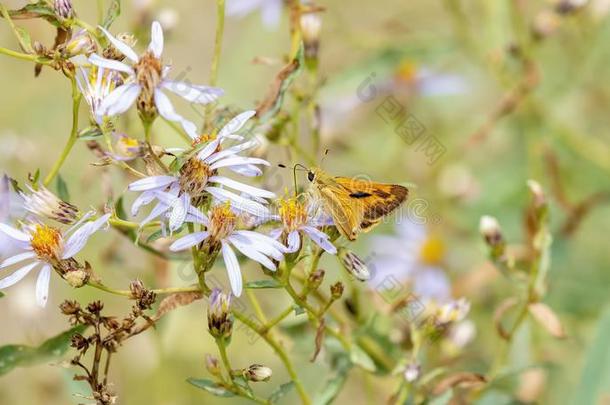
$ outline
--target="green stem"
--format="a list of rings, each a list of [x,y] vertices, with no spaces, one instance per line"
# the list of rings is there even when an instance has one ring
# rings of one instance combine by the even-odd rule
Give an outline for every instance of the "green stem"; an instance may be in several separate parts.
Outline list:
[[[37,56],[38,55],[32,55],[11,50],[6,48],[0,47],[0,54],[4,54],[8,56],[14,57],[18,59],[29,61],[42,64],[49,64],[49,59]]]
[[[225,0],[216,0],[217,10],[217,23],[215,35],[214,53],[213,56],[210,69],[210,77],[209,81],[211,87],[217,85],[218,73],[218,69],[222,48],[222,44],[224,31],[225,9]],[[211,119],[211,112],[213,107],[213,103],[210,103],[205,106],[205,111],[204,130],[208,129]]]
[[[168,288],[156,289],[150,290],[158,295],[172,294],[176,293],[191,292],[200,292],[201,290],[199,286],[190,286],[186,287],[172,287]],[[103,284],[94,281],[90,281],[86,284],[92,287],[112,294],[117,295],[129,297],[132,295],[130,290],[120,290],[114,289]]]
[[[70,136],[60,156],[45,179],[44,180],[43,185],[48,186],[58,173],[64,162],[71,151],[78,137],[79,108],[81,99],[81,95],[76,84],[76,80],[73,76],[71,79],[72,89],[72,127]]]

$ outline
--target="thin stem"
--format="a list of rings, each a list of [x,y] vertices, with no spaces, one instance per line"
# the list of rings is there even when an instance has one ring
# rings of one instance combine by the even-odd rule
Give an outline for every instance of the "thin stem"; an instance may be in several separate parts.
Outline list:
[[[156,289],[150,290],[158,295],[170,294],[188,292],[200,292],[201,290],[199,286],[195,286],[181,287],[172,287],[168,288]],[[120,290],[109,287],[101,283],[96,282],[91,280],[86,284],[94,288],[116,295],[131,297],[132,295],[130,290]]]
[[[290,305],[276,317],[266,323],[262,328],[263,330],[268,331],[272,328],[279,323],[294,311],[294,309],[292,305]]]
[[[215,86],[218,78],[218,68],[221,55],[224,30],[225,10],[225,0],[216,0],[217,10],[217,23],[215,35],[214,53],[213,56],[210,69],[210,78],[209,80],[210,86]],[[211,119],[211,112],[213,107],[213,103],[210,103],[205,106],[205,114],[204,129],[208,127]]]
[[[32,55],[11,50],[6,48],[0,47],[0,54],[4,54],[18,59],[29,61],[42,64],[49,64],[49,59],[37,56],[38,55]]]
[[[71,77],[72,91],[72,126],[69,138],[60,156],[52,168],[50,172],[44,180],[43,185],[48,186],[58,173],[64,162],[71,151],[78,137],[79,110],[80,102],[82,97],[78,89],[75,78]]]
[[[254,293],[251,289],[246,289],[246,294],[252,305],[257,316],[257,317],[261,323],[267,323],[267,319],[265,314],[264,313],[260,304]]]

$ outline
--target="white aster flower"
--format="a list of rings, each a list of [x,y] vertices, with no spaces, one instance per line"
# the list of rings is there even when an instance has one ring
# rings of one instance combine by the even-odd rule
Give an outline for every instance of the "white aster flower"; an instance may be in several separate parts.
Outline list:
[[[328,235],[316,228],[329,224],[326,217],[318,215],[319,211],[311,201],[302,202],[295,198],[279,199],[279,215],[272,216],[271,218],[282,222],[282,227],[274,229],[270,232],[270,236],[278,240],[283,234],[287,242],[288,252],[292,253],[298,251],[301,245],[301,233],[306,234],[311,240],[328,253],[335,255],[338,249],[331,243]]]
[[[105,98],[100,106],[101,114],[111,116],[123,113],[137,100],[138,108],[140,112],[148,116],[154,117],[157,111],[164,119],[180,123],[187,134],[193,139],[197,139],[197,129],[195,124],[185,119],[175,111],[168,97],[162,91],[168,90],[193,103],[206,104],[215,100],[224,93],[221,89],[199,85],[194,85],[184,81],[174,81],[167,78],[169,67],[162,64],[162,53],[164,45],[163,31],[159,22],[153,21],[151,31],[151,41],[146,52],[140,56],[128,45],[115,37],[102,27],[99,27],[104,33],[112,44],[116,48],[130,61],[131,65],[115,60],[107,59],[95,54],[91,55],[89,59],[92,64],[126,74],[125,83],[118,87]]]
[[[103,115],[101,106],[104,99],[115,89],[116,85],[121,79],[115,71],[109,70],[102,67],[94,66],[90,68],[79,67],[79,73],[76,77],[77,85],[84,98],[89,106],[93,119],[100,125],[103,120]]]
[[[276,271],[276,266],[272,260],[281,261],[286,248],[276,240],[266,235],[252,231],[238,229],[238,216],[231,208],[230,203],[213,206],[206,216],[200,213],[193,222],[204,225],[206,230],[189,234],[175,241],[169,248],[173,251],[179,251],[193,247],[205,241],[210,247],[209,252],[220,248],[233,293],[236,297],[241,295],[243,283],[239,263],[232,246],[245,256],[259,263],[271,271]]]
[[[241,18],[253,12],[258,9],[260,9],[263,23],[268,29],[276,28],[279,23],[283,4],[283,0],[229,0],[228,2],[226,11],[227,15]]]
[[[429,232],[425,225],[415,223],[406,218],[396,227],[398,232],[396,236],[379,235],[372,238],[372,249],[375,255],[369,264],[372,275],[369,285],[375,289],[385,285],[393,285],[397,283],[410,283],[414,294],[424,301],[431,300],[444,303],[451,299],[451,289],[449,280],[441,266],[445,250],[443,242],[437,235]]]
[[[91,235],[107,224],[110,214],[104,215],[94,221],[86,222],[92,213],[84,216],[80,221],[64,232],[56,228],[39,223],[33,223],[18,229],[0,222],[0,232],[12,239],[19,247],[21,252],[5,259],[0,265],[0,270],[19,263],[20,268],[0,280],[0,290],[9,287],[19,282],[33,270],[40,268],[36,286],[36,300],[39,306],[45,307],[47,301],[50,278],[52,268],[60,268],[65,261],[73,258],[85,245]]]

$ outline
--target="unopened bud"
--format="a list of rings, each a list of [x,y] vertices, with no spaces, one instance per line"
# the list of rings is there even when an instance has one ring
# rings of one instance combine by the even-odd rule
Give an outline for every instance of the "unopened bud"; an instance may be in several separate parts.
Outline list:
[[[409,363],[406,367],[404,373],[404,377],[407,382],[413,382],[418,379],[421,373],[421,366],[417,363]]]
[[[541,185],[536,181],[531,179],[527,181],[527,185],[534,198],[534,204],[535,208],[539,208],[543,207],[546,203],[546,198],[543,190]]]
[[[437,321],[442,325],[450,323],[458,322],[464,319],[470,310],[470,302],[464,298],[463,298],[444,304],[438,311]]]
[[[69,285],[75,288],[79,288],[86,284],[89,279],[89,273],[82,269],[77,269],[75,270],[69,271],[64,274],[63,277]]]
[[[300,17],[300,27],[302,34],[304,46],[304,50],[305,58],[309,60],[316,60],[318,57],[320,32],[322,23],[318,13],[312,12],[304,14]]]
[[[331,299],[336,300],[338,300],[343,295],[344,287],[342,283],[338,282],[330,286],[331,298]]]
[[[247,380],[255,382],[266,382],[271,378],[272,374],[272,369],[268,367],[258,364],[253,364],[248,367],[244,372],[244,376]]]
[[[493,248],[500,246],[504,244],[503,239],[502,232],[499,224],[496,218],[491,216],[485,215],[481,217],[479,225],[479,230],[488,245]]]
[[[231,303],[231,296],[223,293],[220,289],[214,289],[211,294],[209,300],[208,317],[208,326],[210,334],[217,339],[230,339],[232,333],[233,323],[233,318],[230,311]]]
[[[370,279],[370,273],[366,265],[355,253],[348,249],[344,248],[339,248],[337,256],[346,270],[357,279],[361,281],[365,281]]]
[[[83,29],[78,32],[69,40],[65,46],[65,52],[68,57],[72,57],[80,54],[89,55],[95,52],[96,48],[96,44],[86,30]]]
[[[210,354],[206,353],[205,358],[205,366],[209,373],[215,376],[220,376],[221,374],[221,370],[219,360],[214,356]]]
[[[45,217],[64,224],[71,224],[75,222],[79,211],[77,207],[59,198],[42,185],[38,185],[38,190],[34,190],[31,186],[27,186],[31,193],[27,194],[22,192],[20,194],[24,201],[24,206],[26,210],[38,216]]]
[[[308,278],[307,286],[310,291],[314,291],[318,289],[321,284],[323,280],[325,275],[325,271],[322,269],[318,269],[310,274]]]
[[[55,0],[54,3],[54,10],[57,16],[62,17],[60,18],[67,19],[73,17],[74,13],[72,5],[71,0]]]

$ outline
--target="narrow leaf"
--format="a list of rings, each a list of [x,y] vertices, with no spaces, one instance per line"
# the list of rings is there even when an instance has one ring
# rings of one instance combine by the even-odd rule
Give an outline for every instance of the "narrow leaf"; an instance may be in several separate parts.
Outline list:
[[[223,397],[232,397],[236,395],[231,391],[217,383],[211,380],[206,379],[202,379],[188,378],[187,382],[216,396]]]
[[[69,203],[70,197],[67,184],[64,180],[60,174],[58,174],[57,177],[56,187],[57,189],[57,194],[60,199]]]
[[[103,24],[102,24],[105,29],[109,28],[110,26],[114,21],[120,14],[121,10],[121,7],[120,0],[112,0],[106,14]]]
[[[266,280],[259,280],[255,281],[247,282],[245,286],[249,289],[258,289],[277,288],[281,288],[282,286],[277,280],[273,279],[270,279]]]
[[[276,403],[283,397],[291,390],[292,390],[294,386],[294,382],[290,381],[281,385],[269,396],[268,401],[272,404]]]

